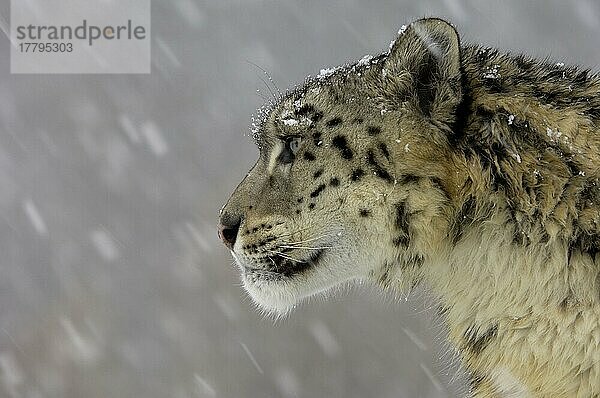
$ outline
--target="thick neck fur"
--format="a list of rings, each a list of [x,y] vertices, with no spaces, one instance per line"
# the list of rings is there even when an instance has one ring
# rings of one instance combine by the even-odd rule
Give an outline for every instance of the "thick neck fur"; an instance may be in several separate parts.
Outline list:
[[[600,395],[600,256],[600,184],[600,81],[586,72],[559,64],[543,63],[478,47],[464,47],[462,51],[463,80],[463,103],[459,110],[451,145],[458,189],[449,195],[454,218],[412,224],[415,235],[428,238],[429,253],[409,254],[404,257],[424,256],[427,262],[418,270],[409,269],[418,281],[423,280],[440,299],[442,316],[447,321],[451,340],[460,352],[471,373],[474,395],[480,397],[528,396],[587,397]],[[445,225],[447,233],[442,237],[435,230]]]

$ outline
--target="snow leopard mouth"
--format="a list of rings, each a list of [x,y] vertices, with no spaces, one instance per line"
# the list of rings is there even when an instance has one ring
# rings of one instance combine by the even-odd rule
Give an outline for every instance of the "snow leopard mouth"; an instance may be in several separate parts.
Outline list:
[[[322,258],[325,252],[325,249],[320,249],[313,252],[307,259],[299,261],[286,256],[276,254],[268,257],[271,265],[268,269],[262,268],[256,268],[249,266],[243,266],[245,276],[252,276],[252,279],[256,278],[265,279],[280,279],[289,278],[301,274],[317,265]]]

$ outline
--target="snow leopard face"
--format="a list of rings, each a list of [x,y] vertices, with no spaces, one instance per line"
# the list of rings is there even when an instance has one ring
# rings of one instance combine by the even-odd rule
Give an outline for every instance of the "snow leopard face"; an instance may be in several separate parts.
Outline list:
[[[448,169],[444,166],[446,140],[442,131],[448,109],[459,96],[458,38],[453,28],[442,20],[421,20],[403,31],[389,52],[376,57],[365,57],[353,65],[323,71],[274,105],[255,133],[260,153],[258,161],[239,185],[221,212],[219,233],[240,268],[244,287],[259,306],[268,311],[285,312],[304,298],[354,280],[376,277],[381,281],[407,275],[422,266],[424,260],[422,240],[415,231],[418,224],[431,224],[440,203],[447,201],[446,185]]]

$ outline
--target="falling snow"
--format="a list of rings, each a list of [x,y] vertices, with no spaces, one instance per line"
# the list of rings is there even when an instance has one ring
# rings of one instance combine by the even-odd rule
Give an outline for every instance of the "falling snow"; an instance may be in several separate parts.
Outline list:
[[[406,335],[419,349],[424,350],[424,351],[428,349],[427,345],[412,331],[406,327],[402,327],[402,330]]]
[[[81,331],[76,328],[71,319],[62,317],[61,322],[66,335],[66,340],[72,355],[76,361],[85,362],[89,362],[97,360],[100,354],[99,348],[92,338],[83,335]]]
[[[40,235],[47,235],[48,231],[47,230],[46,224],[39,211],[37,207],[31,199],[28,199],[23,202],[23,208],[25,213],[36,232]]]
[[[1,383],[7,391],[11,396],[17,396],[17,392],[18,388],[24,381],[24,376],[20,367],[13,356],[7,353],[0,353],[0,379]]]
[[[297,377],[291,369],[287,368],[283,368],[276,371],[275,380],[278,387],[283,397],[298,397],[300,389],[299,383]]]
[[[141,130],[142,134],[151,150],[156,156],[161,157],[167,153],[168,149],[167,144],[164,138],[163,134],[159,129],[156,123],[152,121],[147,121],[142,125]]]
[[[241,346],[248,357],[256,369],[260,374],[264,374],[264,372],[258,363],[254,356],[246,345],[247,344],[241,343],[240,344]]]
[[[340,351],[340,347],[334,336],[328,327],[322,322],[318,321],[312,323],[309,327],[309,329],[316,341],[325,353],[327,355],[330,357],[334,357],[338,355]]]
[[[196,384],[198,391],[197,391],[200,395],[202,397],[216,397],[217,395],[216,390],[204,379],[200,376],[200,375],[196,374],[194,376],[194,380]]]
[[[63,398],[145,397],[149,398],[298,397],[363,398],[365,390],[373,397],[444,397],[465,395],[466,377],[450,380],[458,370],[455,359],[443,359],[443,335],[430,329],[429,312],[417,313],[406,302],[391,304],[366,288],[334,296],[333,300],[313,300],[280,320],[258,312],[240,285],[238,270],[215,232],[219,209],[257,155],[247,128],[257,138],[280,93],[293,88],[306,74],[318,71],[318,86],[306,92],[306,98],[329,90],[328,77],[376,67],[388,84],[394,67],[376,64],[372,55],[405,36],[410,15],[442,15],[468,28],[465,41],[499,45],[517,52],[558,56],[551,67],[568,73],[570,64],[600,65],[600,56],[594,40],[600,26],[600,5],[594,0],[580,0],[562,9],[559,24],[548,12],[516,0],[478,3],[477,10],[464,0],[443,0],[437,4],[406,1],[334,3],[319,7],[294,2],[174,0],[153,10],[151,75],[110,75],[18,76],[9,73],[9,41],[0,42],[4,63],[0,95],[0,241],[3,250],[0,325],[0,397]],[[416,156],[420,148],[400,131],[393,142],[400,151]],[[544,139],[568,146],[567,136],[556,126],[544,126]],[[504,79],[502,65],[491,65],[476,72],[483,79]],[[291,114],[281,118],[282,125],[297,130],[310,120]],[[0,31],[9,32],[8,2],[0,8]],[[519,148],[508,148],[512,162],[531,162]],[[390,103],[377,104],[378,117],[394,117]],[[386,200],[386,192],[367,191],[364,198]],[[530,167],[528,176],[542,182],[549,177]],[[525,123],[515,114],[504,116],[508,125]],[[331,141],[324,135],[315,144],[324,152]],[[308,102],[304,97],[292,103],[296,111]]]
[[[444,388],[438,379],[433,373],[425,364],[421,363],[420,366],[421,368],[427,376],[433,385],[438,391],[443,392]]]
[[[119,251],[115,242],[108,232],[103,229],[99,229],[91,232],[90,236],[91,240],[95,247],[97,251],[105,261],[111,262],[115,260],[119,257]]]

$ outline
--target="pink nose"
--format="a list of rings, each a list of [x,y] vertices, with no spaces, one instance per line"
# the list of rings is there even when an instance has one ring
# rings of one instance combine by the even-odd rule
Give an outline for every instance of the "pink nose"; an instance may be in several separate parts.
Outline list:
[[[229,249],[232,250],[237,238],[238,233],[240,225],[240,219],[238,218],[233,219],[232,217],[222,217],[219,225],[218,226],[218,236]]]

